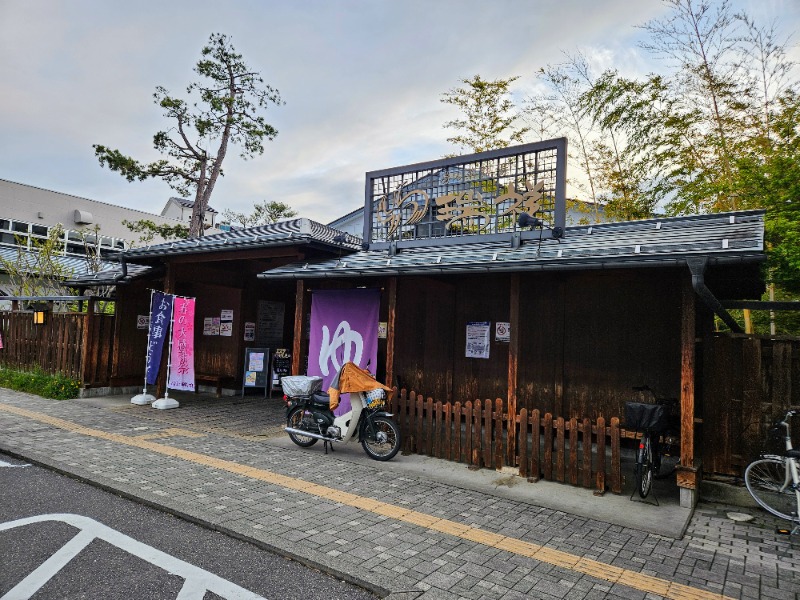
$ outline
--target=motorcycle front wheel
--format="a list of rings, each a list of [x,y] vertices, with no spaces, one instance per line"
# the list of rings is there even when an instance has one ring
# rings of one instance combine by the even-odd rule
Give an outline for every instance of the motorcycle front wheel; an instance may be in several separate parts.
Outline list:
[[[294,429],[307,430],[311,428],[315,425],[312,418],[311,414],[306,412],[303,407],[297,407],[290,412],[287,418],[287,426]],[[288,432],[291,440],[300,447],[309,447],[315,444],[318,440],[313,437],[300,435],[292,432]]]
[[[400,432],[393,420],[387,417],[377,416],[371,419],[372,427],[368,423],[364,430],[363,438],[361,442],[363,448],[370,458],[380,461],[388,461],[396,455],[400,448]]]

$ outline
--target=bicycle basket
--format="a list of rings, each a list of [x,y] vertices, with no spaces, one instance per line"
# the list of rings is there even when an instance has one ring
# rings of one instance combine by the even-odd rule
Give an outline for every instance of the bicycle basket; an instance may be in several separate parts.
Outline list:
[[[626,402],[625,409],[625,428],[638,431],[650,430],[657,431],[662,431],[666,429],[668,425],[668,418],[666,407],[662,405],[633,402]]]
[[[379,388],[365,393],[365,398],[366,404],[368,408],[373,409],[381,408],[385,405],[386,395],[385,390]]]

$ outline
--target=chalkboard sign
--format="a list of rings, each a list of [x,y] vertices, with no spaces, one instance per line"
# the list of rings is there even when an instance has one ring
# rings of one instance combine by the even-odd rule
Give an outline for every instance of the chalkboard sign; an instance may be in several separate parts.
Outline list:
[[[281,389],[280,381],[281,377],[291,375],[292,360],[291,353],[288,349],[281,348],[276,350],[273,356],[272,361],[271,380],[272,390],[277,390]]]
[[[269,387],[268,378],[270,359],[270,352],[268,348],[245,348],[242,398],[246,388],[264,388],[264,396],[266,398]]]

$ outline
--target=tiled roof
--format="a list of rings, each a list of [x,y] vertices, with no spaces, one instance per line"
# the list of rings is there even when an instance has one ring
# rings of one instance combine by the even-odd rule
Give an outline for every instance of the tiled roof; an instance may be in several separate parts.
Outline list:
[[[121,275],[121,266],[117,261],[101,260],[99,264],[100,270],[96,273],[92,272],[88,262],[85,258],[78,256],[68,256],[57,255],[52,258],[68,275],[64,282],[66,286],[80,281],[83,286],[87,281],[91,285],[100,285],[116,279],[115,275]],[[0,246],[0,258],[6,261],[14,263],[21,262],[21,267],[29,272],[35,270],[36,260],[36,253],[28,250],[23,250],[23,260],[19,261],[18,251],[16,247],[10,246]],[[137,265],[131,265],[128,270],[131,277],[140,273],[145,268]],[[4,270],[1,263],[0,270]]]
[[[392,256],[385,250],[368,250],[333,259],[312,263],[293,263],[259,274],[263,278],[316,278],[418,274],[553,270],[682,265],[688,258],[705,257],[712,264],[731,262],[756,262],[764,259],[764,210],[601,224],[567,228],[562,240],[546,239],[540,242],[538,232],[522,232],[522,243],[514,248],[511,234],[504,240],[481,241],[476,234],[474,243],[463,237],[459,244],[432,241],[426,246],[398,244],[397,253]]]
[[[307,219],[294,219],[273,224],[229,231],[207,236],[182,240],[127,250],[122,254],[129,262],[161,256],[169,256],[284,246],[305,243],[316,243],[334,248],[341,248],[347,251],[352,251],[361,248],[361,239]]]
[[[182,206],[186,208],[194,208],[194,201],[188,199],[177,197],[172,197],[169,199],[176,202]],[[206,212],[216,213],[219,212],[209,206],[206,208]]]

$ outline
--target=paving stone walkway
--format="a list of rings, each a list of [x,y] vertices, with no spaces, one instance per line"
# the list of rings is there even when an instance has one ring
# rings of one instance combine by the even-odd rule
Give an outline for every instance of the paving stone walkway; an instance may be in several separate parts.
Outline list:
[[[345,460],[346,453],[325,454],[269,443],[273,436],[281,435],[283,412],[257,399],[188,397],[179,410],[162,411],[131,405],[124,399],[114,398],[58,402],[0,389],[0,450],[50,467],[253,542],[342,577],[393,600],[559,598],[624,598],[628,600],[664,598],[755,598],[800,599],[800,540],[774,533],[779,522],[759,511],[701,502],[681,540],[513,499],[487,488],[469,488],[437,480],[435,471],[398,473],[371,462]],[[744,524],[727,518],[730,511],[750,512],[757,518]]]

